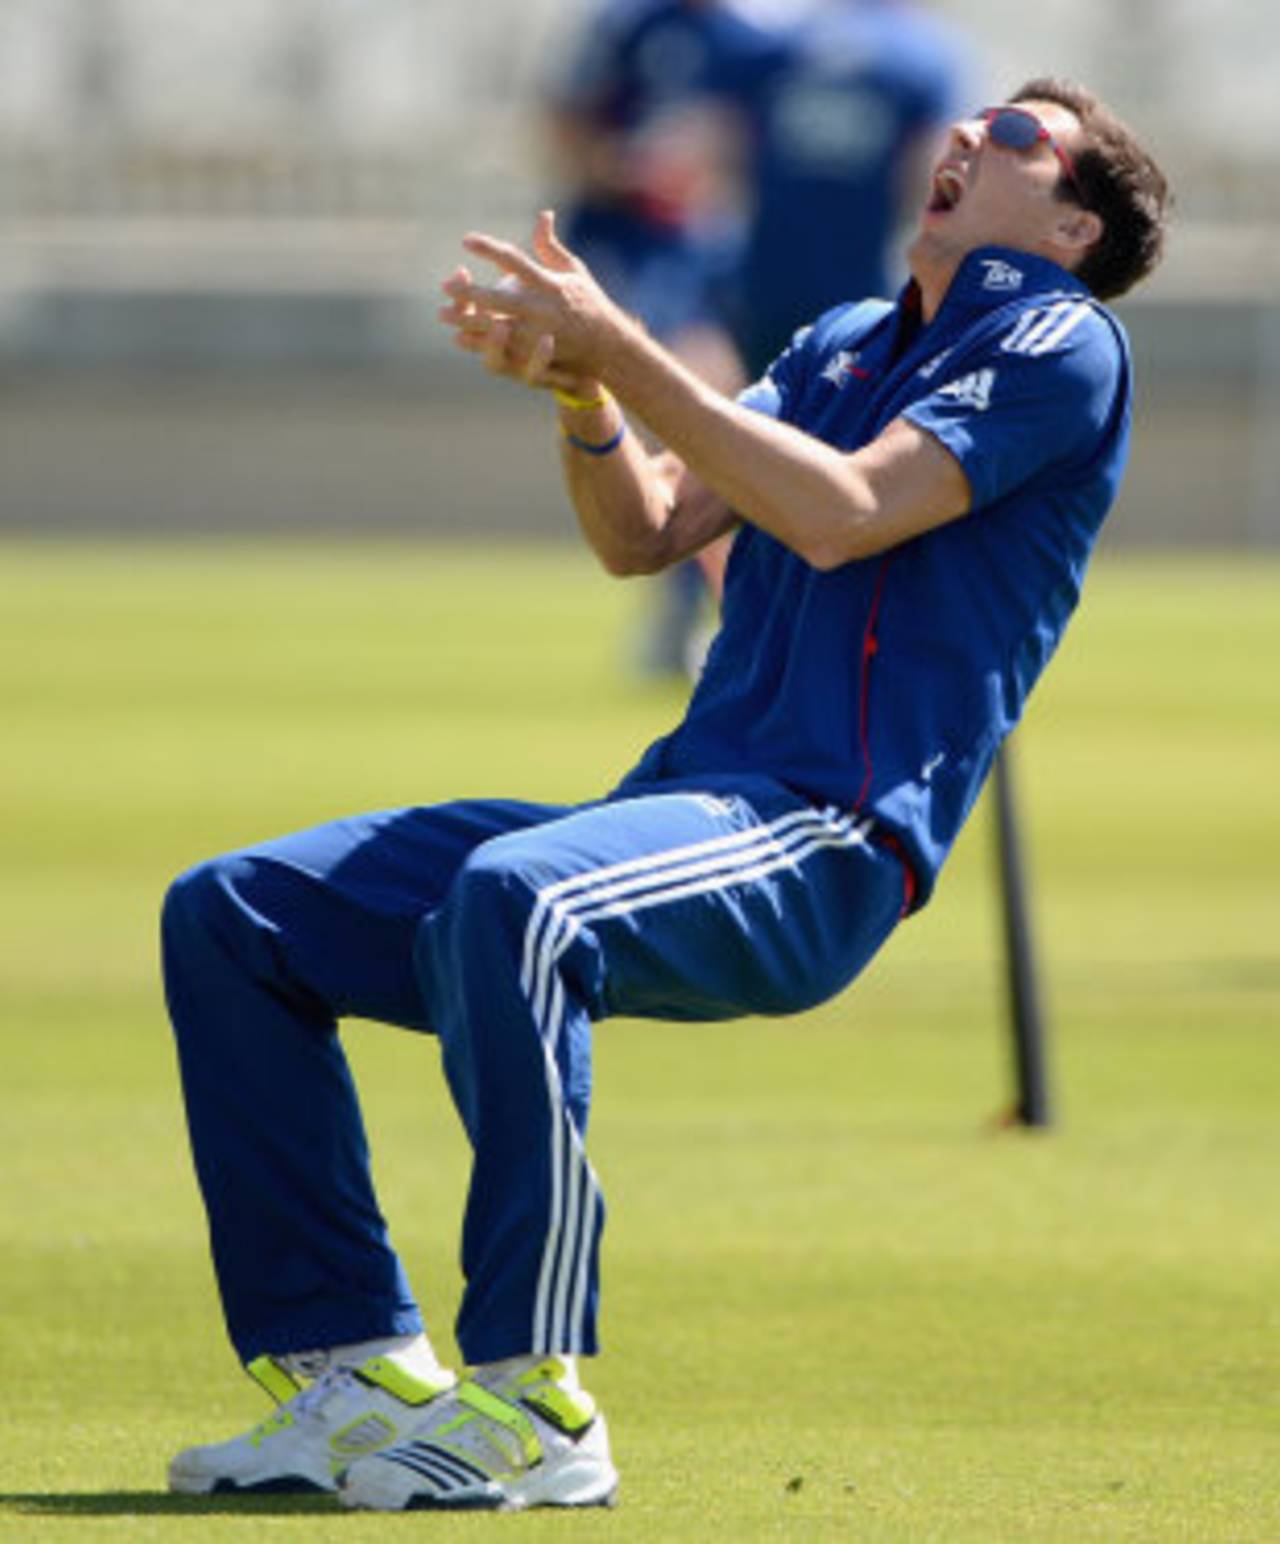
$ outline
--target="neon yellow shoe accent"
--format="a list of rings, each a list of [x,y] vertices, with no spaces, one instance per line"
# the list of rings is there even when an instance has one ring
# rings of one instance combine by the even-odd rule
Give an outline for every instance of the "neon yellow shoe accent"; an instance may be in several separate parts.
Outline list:
[[[297,1378],[269,1354],[263,1354],[247,1364],[245,1370],[278,1404],[284,1404],[300,1392],[303,1386]]]
[[[399,1428],[390,1418],[379,1412],[371,1412],[361,1416],[331,1434],[329,1438],[330,1466],[335,1477],[354,1459],[385,1447],[398,1436]]]
[[[257,1425],[248,1435],[248,1440],[254,1448],[258,1448],[264,1440],[289,1430],[294,1424],[294,1413],[286,1406],[281,1406]]]
[[[557,1356],[548,1356],[528,1369],[515,1380],[517,1386],[524,1387],[543,1381],[560,1381],[565,1377],[567,1370],[566,1366]]]
[[[571,1437],[584,1430],[596,1416],[598,1407],[593,1397],[585,1390],[570,1391],[561,1385],[566,1369],[556,1358],[548,1358],[522,1374],[515,1383],[522,1404]]]
[[[533,1423],[519,1407],[491,1392],[478,1383],[468,1380],[457,1385],[456,1398],[469,1408],[441,1432],[442,1436],[457,1429],[478,1417],[492,1421],[512,1433],[519,1443],[522,1461],[526,1467],[534,1465],[541,1457],[541,1446]]]
[[[396,1367],[384,1358],[372,1358],[362,1371],[346,1366],[329,1367],[251,1430],[227,1441],[187,1449],[175,1457],[169,1468],[169,1488],[180,1493],[336,1491],[339,1476],[352,1464],[366,1459],[405,1436],[411,1423],[422,1420],[431,1401],[453,1386],[453,1374],[430,1372],[433,1383]]]
[[[384,1357],[372,1357],[354,1370],[359,1379],[383,1389],[405,1404],[416,1407],[427,1403],[443,1392],[453,1387],[455,1380],[453,1374],[442,1370],[438,1381],[430,1382],[408,1371]]]
[[[571,1437],[584,1430],[596,1416],[598,1407],[593,1397],[584,1390],[571,1393],[553,1383],[521,1397],[521,1403]]]
[[[561,1361],[547,1357],[523,1373],[492,1384],[471,1378],[460,1383],[434,1405],[416,1412],[404,1434],[372,1455],[354,1460],[339,1481],[340,1501],[349,1508],[382,1511],[431,1510],[520,1510],[532,1507],[589,1507],[613,1505],[619,1479],[611,1458],[605,1419],[586,1390],[554,1386],[559,1378],[577,1384]]]

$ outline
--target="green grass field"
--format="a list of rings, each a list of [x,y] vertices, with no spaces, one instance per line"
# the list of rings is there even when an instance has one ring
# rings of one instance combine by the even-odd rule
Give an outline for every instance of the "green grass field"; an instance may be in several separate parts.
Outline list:
[[[608,1408],[625,1490],[617,1513],[486,1518],[344,1516],[319,1503],[175,1501],[161,1491],[171,1450],[229,1434],[264,1412],[222,1340],[157,981],[154,916],[169,875],[212,851],[353,809],[488,792],[575,799],[599,791],[674,714],[672,693],[632,683],[621,666],[638,600],[569,549],[66,543],[0,545],[0,1034],[3,1051],[0,1538],[191,1539],[555,1538],[957,1540],[1280,1540],[1280,563],[1199,558],[1101,561],[1080,619],[1022,731],[1019,766],[1047,977],[1060,1127],[1051,1135],[995,1134],[988,1123],[1009,1092],[987,818],[976,815],[934,902],[846,997],[801,1020],[706,1027],[610,1023],[599,1032],[593,1154],[609,1192],[603,1356],[590,1378]],[[448,1344],[466,1152],[429,1041],[357,1024],[346,1035],[363,1083],[384,1202],[441,1344]]]

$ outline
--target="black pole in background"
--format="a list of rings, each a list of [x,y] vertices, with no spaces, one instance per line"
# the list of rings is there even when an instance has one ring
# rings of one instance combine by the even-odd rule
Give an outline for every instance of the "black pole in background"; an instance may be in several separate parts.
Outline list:
[[[1006,955],[1006,969],[1015,1058],[1016,1101],[1009,1113],[1009,1123],[1044,1128],[1051,1124],[1046,1051],[1046,1035],[1030,921],[1029,906],[1008,743],[995,758],[993,788],[996,813],[996,831]]]

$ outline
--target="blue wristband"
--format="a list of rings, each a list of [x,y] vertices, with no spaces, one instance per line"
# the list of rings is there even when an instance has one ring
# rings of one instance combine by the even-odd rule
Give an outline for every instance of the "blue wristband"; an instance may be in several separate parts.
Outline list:
[[[625,437],[627,425],[624,420],[614,435],[604,442],[596,444],[582,439],[562,427],[561,431],[564,439],[572,447],[587,454],[598,457],[607,455],[617,448]]]

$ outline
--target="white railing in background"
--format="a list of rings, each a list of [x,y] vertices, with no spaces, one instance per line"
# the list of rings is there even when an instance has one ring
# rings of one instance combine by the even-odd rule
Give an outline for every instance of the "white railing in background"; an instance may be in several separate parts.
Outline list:
[[[591,0],[228,0],[197,7],[184,0],[0,0],[0,220],[6,229],[101,220],[104,236],[117,221],[280,221],[413,222],[452,231],[478,218],[509,218],[538,199],[545,177],[532,124],[540,81]],[[1219,227],[1280,225],[1280,7],[1268,0],[1086,0],[952,0],[943,6],[972,32],[1001,89],[1046,68],[1091,79],[1136,117],[1177,174],[1184,223]]]

